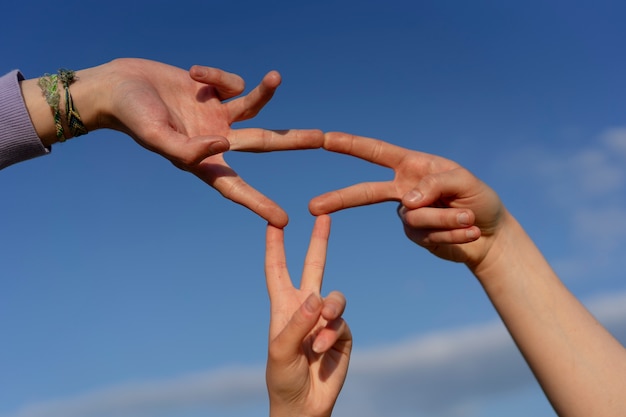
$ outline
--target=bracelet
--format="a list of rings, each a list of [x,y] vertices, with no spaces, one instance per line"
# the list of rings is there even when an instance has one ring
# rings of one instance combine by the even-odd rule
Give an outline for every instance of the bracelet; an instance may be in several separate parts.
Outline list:
[[[88,132],[81,119],[79,113],[75,107],[73,101],[69,88],[70,84],[75,80],[75,71],[62,68],[58,72],[58,77],[61,81],[65,90],[65,98],[66,118],[67,124],[71,130],[72,136],[77,137],[88,133]]]
[[[74,70],[60,68],[58,74],[45,74],[37,81],[48,104],[52,110],[54,118],[57,140],[62,143],[66,140],[61,119],[60,102],[60,97],[58,89],[58,83],[60,80],[65,91],[65,113],[67,125],[73,137],[77,137],[88,133],[88,132],[82,121],[79,113],[74,104],[70,91],[69,86],[76,79]]]
[[[65,141],[64,130],[61,121],[61,116],[59,108],[60,97],[58,91],[58,76],[55,74],[52,75],[48,74],[44,74],[38,81],[38,83],[48,104],[52,108],[55,125],[57,140],[61,142]]]

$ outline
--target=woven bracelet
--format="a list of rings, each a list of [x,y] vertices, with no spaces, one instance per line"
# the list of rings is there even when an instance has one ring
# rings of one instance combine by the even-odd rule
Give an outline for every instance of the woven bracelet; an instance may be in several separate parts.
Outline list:
[[[66,120],[67,124],[70,129],[72,136],[76,137],[87,134],[88,132],[81,119],[79,113],[75,107],[73,101],[70,91],[69,86],[75,79],[75,71],[62,68],[58,72],[58,77],[65,89],[65,98]]]
[[[65,141],[64,130],[61,121],[61,116],[59,106],[60,98],[58,90],[58,76],[55,74],[51,75],[49,74],[45,74],[38,80],[38,84],[42,91],[46,101],[52,110],[55,124],[56,136],[58,141],[61,142]]]

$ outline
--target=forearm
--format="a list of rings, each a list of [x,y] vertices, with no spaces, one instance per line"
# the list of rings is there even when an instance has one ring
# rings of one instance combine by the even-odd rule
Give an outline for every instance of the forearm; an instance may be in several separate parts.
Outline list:
[[[513,217],[507,213],[496,243],[491,249],[488,258],[473,270],[555,409],[560,416],[619,416],[626,408],[626,351],[612,336],[564,286],[532,241]]]

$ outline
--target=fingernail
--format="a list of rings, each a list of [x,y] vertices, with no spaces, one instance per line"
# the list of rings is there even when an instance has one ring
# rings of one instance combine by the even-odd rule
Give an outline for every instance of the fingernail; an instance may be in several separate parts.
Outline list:
[[[459,224],[465,226],[470,224],[469,215],[468,213],[464,212],[461,213],[457,215],[457,220]]]
[[[213,155],[215,154],[222,153],[228,151],[229,147],[228,144],[220,141],[216,142],[214,142],[209,145],[209,150]]]
[[[417,202],[423,199],[423,194],[416,190],[412,190],[405,195],[404,198],[405,199],[410,202]]]
[[[399,218],[403,224],[406,224],[406,220],[405,218],[407,211],[408,211],[406,207],[401,204],[400,205],[397,209],[397,213]]]
[[[312,346],[312,350],[316,353],[323,353],[325,350],[325,345],[322,340],[316,339],[315,339]]]
[[[474,229],[472,228],[473,229],[469,229],[466,231],[466,235],[468,239],[475,239],[479,236],[478,232]]]
[[[330,317],[335,318],[338,314],[338,310],[336,305],[332,303],[328,304],[325,304],[324,307],[323,315],[326,317]]]
[[[397,208],[396,211],[397,211],[397,215],[402,219],[406,212],[406,207],[403,206],[402,203],[400,203]]]
[[[310,294],[305,301],[303,305],[306,311],[310,313],[315,313],[319,307],[321,301],[317,295],[318,294]]]
[[[202,67],[196,67],[195,66],[194,71],[196,75],[197,76],[202,77],[206,76],[206,70]]]

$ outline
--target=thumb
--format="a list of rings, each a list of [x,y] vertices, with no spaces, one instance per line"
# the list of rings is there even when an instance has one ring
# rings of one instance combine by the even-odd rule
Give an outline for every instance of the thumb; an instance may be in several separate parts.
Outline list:
[[[228,151],[230,147],[229,141],[225,138],[221,136],[203,136],[187,137],[183,135],[175,134],[177,136],[161,140],[157,143],[153,143],[156,152],[168,159],[178,167],[185,170],[188,170],[210,156]]]
[[[284,358],[288,359],[299,354],[301,347],[303,341],[315,326],[317,323],[321,313],[323,304],[319,294],[312,293],[293,315],[285,327],[272,343],[272,347],[275,353]]]

